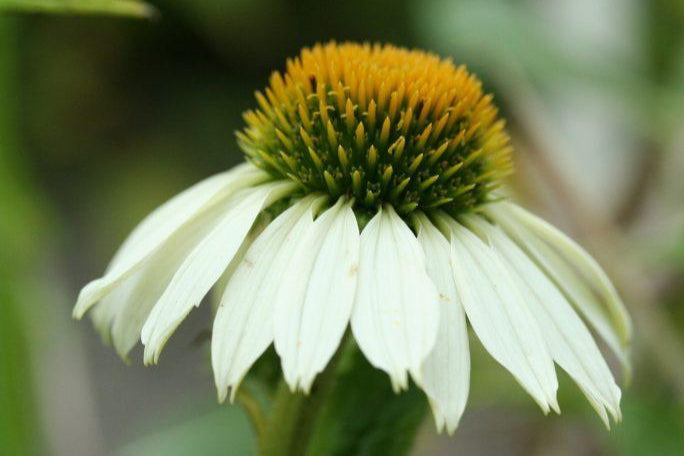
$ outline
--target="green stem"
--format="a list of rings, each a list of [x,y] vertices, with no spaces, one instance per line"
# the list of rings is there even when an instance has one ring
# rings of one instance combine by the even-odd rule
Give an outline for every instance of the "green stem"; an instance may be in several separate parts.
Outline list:
[[[261,439],[261,449],[263,456],[286,456],[292,454],[291,448],[295,439],[295,435],[299,433],[297,429],[305,398],[301,393],[291,393],[287,384],[283,381],[280,382],[274,401],[275,405],[268,429]]]
[[[281,380],[274,397],[264,433],[260,433],[259,446],[261,456],[346,456],[350,455],[381,456],[387,455],[402,456],[409,454],[416,434],[426,415],[427,403],[424,395],[415,386],[400,394],[395,394],[385,373],[371,366],[348,333],[338,352],[324,372],[316,379],[315,388],[309,396],[299,393],[292,393],[285,382]]]
[[[260,447],[263,456],[301,456],[305,454],[320,412],[336,382],[339,361],[349,350],[353,350],[354,346],[348,335],[342,342],[342,346],[321,375],[316,380],[312,391],[308,396],[300,392],[293,393],[283,378],[280,382],[274,400],[273,409],[268,427],[260,441]]]

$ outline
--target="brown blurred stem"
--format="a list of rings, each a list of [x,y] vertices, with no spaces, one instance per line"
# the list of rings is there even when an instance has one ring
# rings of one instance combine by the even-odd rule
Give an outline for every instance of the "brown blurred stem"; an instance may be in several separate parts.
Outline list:
[[[647,50],[645,58],[648,64],[649,75],[653,84],[659,87],[666,87],[671,84],[671,75],[679,71],[678,66],[680,51],[680,47],[673,43],[680,43],[684,37],[684,32],[682,25],[684,18],[684,2],[667,0],[653,0],[644,4],[644,14],[647,43]],[[657,182],[664,153],[664,144],[667,138],[661,138],[662,131],[657,134],[652,133],[652,137],[644,139],[638,167],[638,173],[629,192],[617,214],[617,223],[623,226],[628,226],[637,219],[646,202],[653,183]],[[644,101],[646,109],[653,114],[649,116],[653,125],[652,131],[658,131],[656,127],[664,123],[658,116],[659,111],[655,105],[662,101],[657,98],[653,100],[647,97]]]
[[[617,224],[624,227],[628,227],[639,218],[640,214],[648,200],[649,190],[658,179],[663,154],[661,146],[652,140],[644,139],[642,149],[637,166],[637,173],[621,205],[617,211],[615,218]]]

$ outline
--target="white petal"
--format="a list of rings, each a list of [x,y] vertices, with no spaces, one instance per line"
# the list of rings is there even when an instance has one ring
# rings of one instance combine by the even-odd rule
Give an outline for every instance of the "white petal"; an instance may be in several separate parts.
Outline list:
[[[100,335],[104,343],[111,345],[113,344],[112,329],[115,320],[128,300],[131,293],[139,281],[139,273],[136,272],[125,279],[97,304],[92,310],[90,316],[96,329]]]
[[[488,246],[475,235],[450,217],[445,215],[438,220],[451,230],[451,257],[458,293],[472,327],[487,350],[496,360],[509,370],[546,413],[550,407],[557,411],[556,391],[558,386],[552,359],[541,334],[520,293],[501,261]]]
[[[629,339],[632,331],[631,320],[627,311],[614,286],[605,272],[595,260],[578,244],[559,230],[542,219],[530,213],[519,206],[509,203],[501,203],[509,206],[512,214],[519,220],[527,226],[539,237],[557,248],[578,271],[586,271],[586,278],[596,290],[602,294],[610,314],[614,319],[616,326],[625,339]]]
[[[628,376],[630,375],[629,348],[620,338],[604,306],[596,299],[596,295],[589,288],[562,258],[546,244],[536,239],[529,239],[525,245],[521,243],[532,258],[536,259],[541,266],[549,275],[560,289],[564,291],[576,308],[601,337],[615,354]]]
[[[212,307],[211,314],[216,315],[227,286],[234,273],[243,261],[249,249],[257,238],[262,234],[266,227],[270,225],[272,221],[271,216],[262,212],[263,217],[257,219],[255,223],[235,255],[232,261],[224,271],[211,289],[207,298]]]
[[[300,201],[278,216],[257,238],[251,246],[229,281],[216,314],[212,338],[212,364],[220,401],[224,401],[230,389],[232,402],[239,384],[250,367],[273,341],[273,309],[279,286],[304,233],[308,231],[313,222],[313,208],[316,204],[315,198],[309,197]]]
[[[274,325],[275,347],[281,358],[284,377],[294,391],[298,386],[307,393],[316,375],[323,370],[339,345],[350,318],[356,286],[359,256],[359,233],[356,218],[350,204],[343,204],[341,198],[336,205],[318,217],[306,234],[298,241],[299,247],[287,270],[276,300]]]
[[[388,373],[396,390],[408,388],[408,371],[417,383],[421,383],[421,365],[433,347],[436,339],[439,321],[439,311],[438,294],[426,271],[423,251],[413,233],[389,205],[377,213],[366,226],[361,234],[359,274],[352,319],[352,330],[361,350],[372,364]]]
[[[193,230],[193,233],[186,232],[181,236],[175,235],[170,239],[174,239],[164,248],[154,253],[132,277],[136,279],[136,283],[117,313],[112,326],[112,341],[119,355],[125,358],[138,341],[140,341],[142,329],[155,304],[160,298],[175,274],[194,247],[198,245],[201,240],[209,230]],[[103,299],[103,303],[110,297],[108,296]]]
[[[219,223],[232,203],[226,201],[213,206],[188,222],[171,235],[163,248],[158,249],[147,257],[139,267],[116,285],[99,303],[94,306],[92,314],[94,322],[106,342],[113,344],[120,356],[126,359],[129,352],[140,339],[142,327],[154,305],[160,297],[175,273],[193,248]]]
[[[427,270],[439,293],[440,303],[440,323],[436,342],[434,347],[423,366],[423,388],[428,396],[439,431],[445,428],[449,434],[454,432],[464,411],[469,393],[470,367],[468,336],[465,313],[457,292],[450,261],[450,247],[447,240],[425,215],[420,214],[418,218],[420,226],[418,238],[425,253]]]
[[[499,203],[489,208],[488,213],[531,257],[535,259],[570,299],[571,302],[593,327],[615,353],[629,376],[630,369],[629,356],[632,327],[630,319],[617,293],[604,272],[591,256],[572,240],[546,222],[510,203]]]
[[[104,276],[89,283],[81,290],[73,312],[75,317],[80,318],[96,302],[106,295],[115,286],[133,272],[152,253],[163,246],[172,234],[194,217],[223,200],[238,189],[266,180],[267,175],[251,165],[242,165],[224,173],[209,178],[191,187],[162,205],[146,217],[132,232],[115,255]]]
[[[474,225],[486,234],[491,244],[507,264],[541,330],[554,359],[577,383],[602,418],[606,418],[605,407],[617,421],[620,417],[619,405],[621,392],[589,331],[563,295],[551,281],[521,249],[500,229],[482,220],[473,218]]]
[[[264,207],[291,192],[294,187],[290,182],[276,182],[242,190],[230,198],[230,207],[219,222],[211,231],[189,254],[174,275],[170,283],[153,308],[142,330],[141,339],[145,347],[145,363],[156,362],[164,345],[172,333],[193,307],[198,306],[205,295],[230,263],[245,238],[258,215]]]

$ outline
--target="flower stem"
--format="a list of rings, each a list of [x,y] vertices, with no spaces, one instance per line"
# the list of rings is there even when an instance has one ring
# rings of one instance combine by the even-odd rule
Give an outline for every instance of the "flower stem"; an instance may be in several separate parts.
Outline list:
[[[355,344],[351,336],[347,335],[336,355],[325,370],[316,380],[311,394],[292,393],[285,382],[281,381],[275,394],[265,428],[259,439],[259,447],[261,456],[325,456],[350,455],[383,456],[388,454],[403,456],[410,452],[417,431],[426,416],[427,407],[424,395],[415,386],[400,394],[394,392],[385,373],[371,366]]]
[[[269,423],[260,439],[260,448],[263,456],[301,456],[305,453],[319,414],[336,381],[339,361],[347,351],[355,347],[346,336],[341,347],[323,372],[316,380],[311,392],[308,396],[300,392],[292,392],[283,378],[280,382],[274,400],[273,407]]]
[[[311,393],[307,396],[300,392],[293,393],[283,378],[281,380],[273,402],[273,408],[268,426],[261,435],[259,447],[263,456],[300,456],[304,454],[319,412],[335,380],[338,361],[341,353],[337,353],[325,370],[317,379]]]

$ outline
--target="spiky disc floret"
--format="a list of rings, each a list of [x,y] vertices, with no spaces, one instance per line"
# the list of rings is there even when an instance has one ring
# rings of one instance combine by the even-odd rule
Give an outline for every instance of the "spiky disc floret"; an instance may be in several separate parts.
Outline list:
[[[288,60],[285,73],[274,72],[264,93],[255,93],[260,108],[244,114],[248,127],[238,134],[240,144],[252,162],[277,177],[294,179],[307,191],[322,191],[336,197],[344,195],[354,198],[356,210],[375,211],[380,204],[389,203],[403,216],[416,209],[440,208],[451,213],[467,211],[486,201],[491,191],[511,169],[509,140],[490,95],[483,95],[481,82],[463,67],[424,52],[382,45],[328,43],[303,50],[298,58]]]

